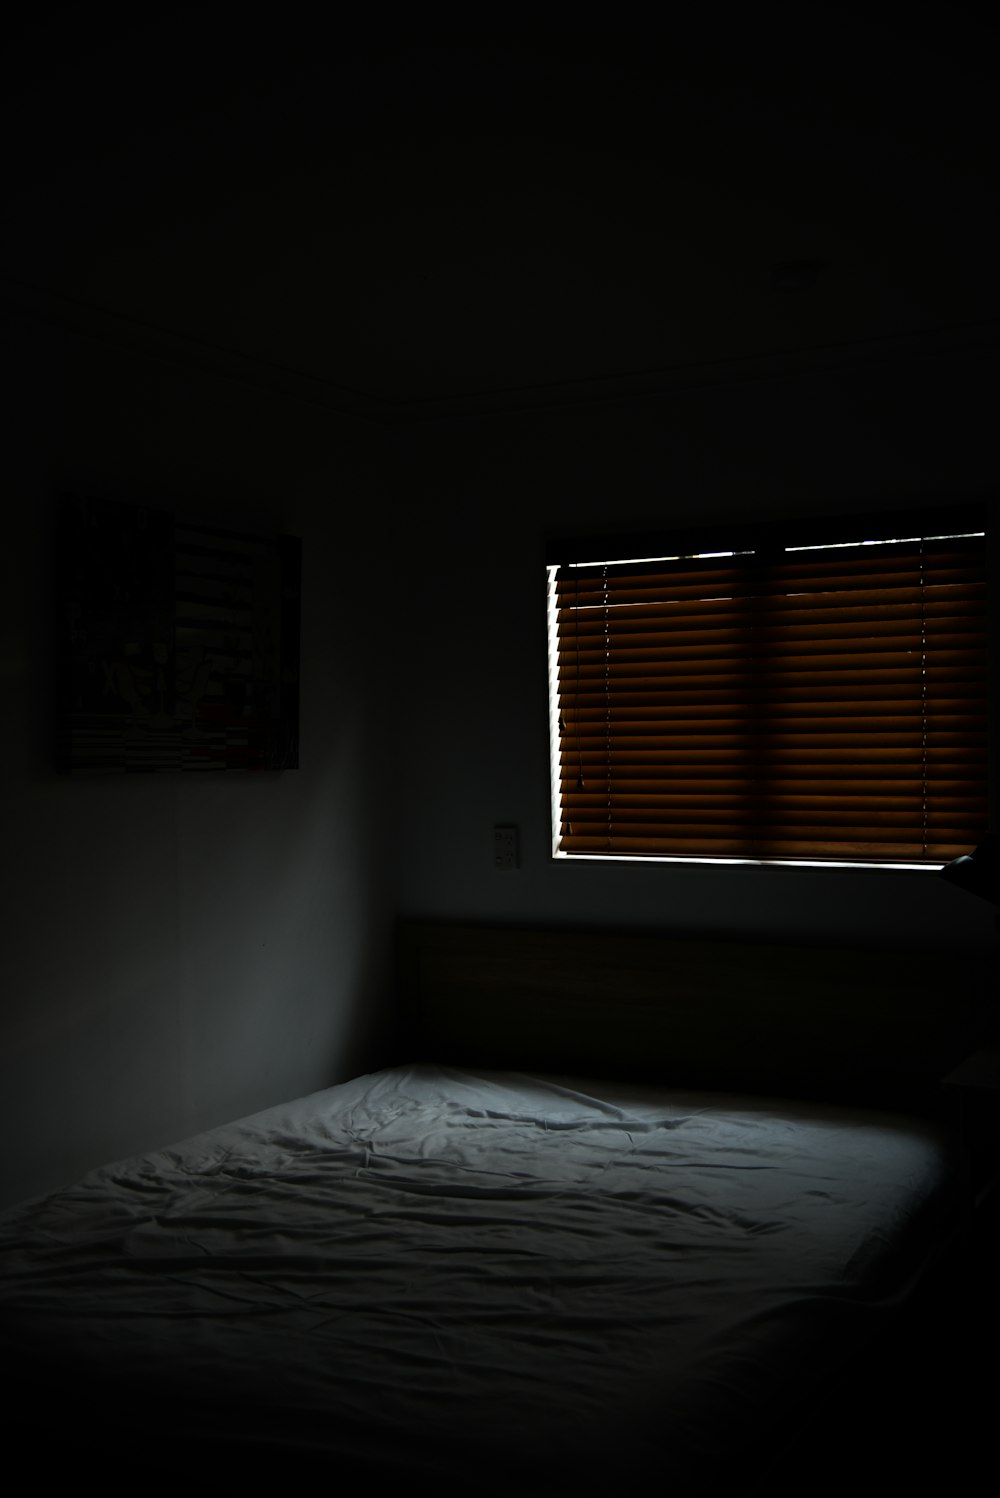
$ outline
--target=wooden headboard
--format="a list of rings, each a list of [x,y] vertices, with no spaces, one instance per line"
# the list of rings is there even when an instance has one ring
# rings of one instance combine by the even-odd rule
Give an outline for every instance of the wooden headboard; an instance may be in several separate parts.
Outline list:
[[[602,930],[520,928],[492,925],[401,922],[398,932],[401,1043],[408,1056],[460,1065],[655,1080],[673,1085],[924,1103],[937,1093],[937,1082],[973,1044],[987,1017],[985,971],[952,952],[799,944]]]

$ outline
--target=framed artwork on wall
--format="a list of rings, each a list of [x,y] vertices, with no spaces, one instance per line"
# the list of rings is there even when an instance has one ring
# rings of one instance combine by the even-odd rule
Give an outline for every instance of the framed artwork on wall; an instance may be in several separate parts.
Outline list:
[[[301,542],[296,538],[211,525],[170,512],[101,498],[60,500],[56,523],[56,571],[58,607],[56,768],[63,773],[250,772],[292,770],[299,764],[299,667]]]

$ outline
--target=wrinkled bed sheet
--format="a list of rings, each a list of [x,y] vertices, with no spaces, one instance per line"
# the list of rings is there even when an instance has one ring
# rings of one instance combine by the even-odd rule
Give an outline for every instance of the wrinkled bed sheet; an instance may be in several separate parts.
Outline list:
[[[165,1460],[177,1449],[275,1458],[288,1473],[306,1455],[329,1477],[355,1471],[476,1482],[476,1492],[585,1490],[655,1469],[675,1494],[700,1492],[722,1468],[751,1474],[810,1386],[861,1339],[898,1295],[940,1225],[951,1174],[947,1150],[930,1126],[899,1117],[722,1095],[688,1094],[418,1066],[368,1075],[168,1148],[92,1172],[74,1187],[0,1215],[0,1340],[6,1369],[33,1370],[58,1432],[60,1406],[81,1398],[122,1435]]]

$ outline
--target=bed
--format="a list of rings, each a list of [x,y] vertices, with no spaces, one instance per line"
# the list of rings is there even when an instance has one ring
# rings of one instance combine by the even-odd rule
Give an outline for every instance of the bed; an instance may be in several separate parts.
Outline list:
[[[619,1049],[595,1067],[596,1005],[609,1019],[596,948],[605,953],[618,1008],[636,1018],[667,972],[675,997],[696,966],[704,1025],[718,1028],[709,1000],[723,974],[729,1003],[735,962],[748,980],[761,949],[717,951],[651,937],[415,925],[400,931],[400,1036],[411,1057],[163,1150],[98,1169],[67,1189],[0,1216],[0,1340],[17,1430],[49,1463],[87,1455],[171,1478],[356,1481],[379,1493],[395,1483],[475,1485],[477,1493],[607,1492],[610,1482],[648,1481],[683,1497],[757,1483],[812,1401],[910,1299],[953,1240],[965,1197],[954,1135],[929,1083],[978,1018],[977,1002],[943,1005],[922,1036],[938,1048],[921,1096],[912,1044],[888,1107],[845,1086],[842,1056],[824,1071],[811,1060],[782,1094],[748,1082],[775,1081],[771,1068],[722,1069],[725,1089],[703,1086],[707,1039],[688,1018],[669,1058],[645,1044],[642,1065]],[[571,1069],[547,1064],[558,1012]],[[528,1060],[522,1069],[506,1065],[511,1046]],[[868,1061],[886,1088],[883,1055]],[[590,1023],[571,1026],[590,1002]],[[920,964],[930,990],[934,963]]]

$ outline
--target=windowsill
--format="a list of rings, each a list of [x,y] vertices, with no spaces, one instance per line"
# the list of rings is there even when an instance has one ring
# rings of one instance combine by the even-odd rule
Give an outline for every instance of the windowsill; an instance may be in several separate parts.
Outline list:
[[[944,864],[856,863],[845,861],[822,861],[763,859],[666,856],[586,854],[557,853],[552,853],[552,862],[559,864],[599,863],[604,865],[627,864],[680,866],[706,869],[739,868],[808,872],[837,872],[893,874],[939,874]]]

